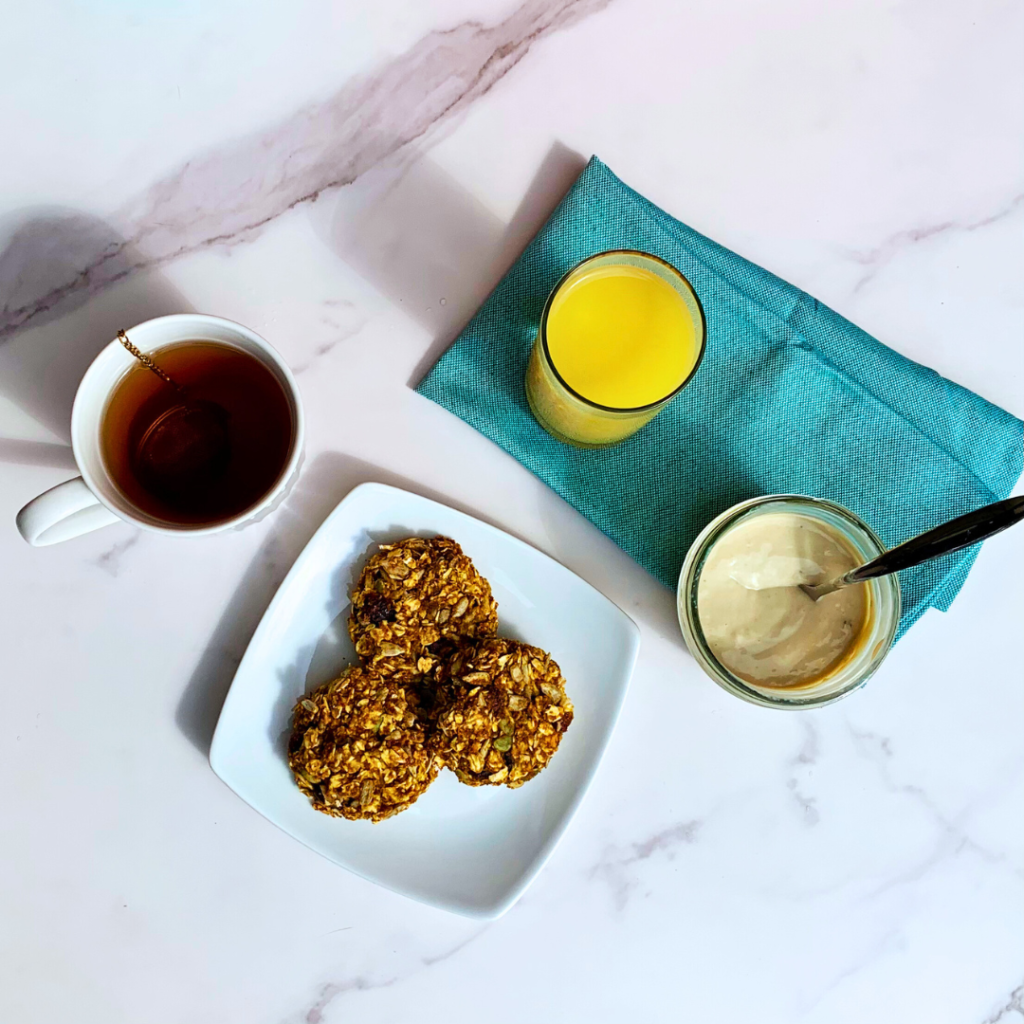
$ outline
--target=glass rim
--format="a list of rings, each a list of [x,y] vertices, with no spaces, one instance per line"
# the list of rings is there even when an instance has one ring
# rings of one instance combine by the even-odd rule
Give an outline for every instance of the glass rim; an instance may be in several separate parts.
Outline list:
[[[688,549],[681,571],[676,592],[676,610],[684,640],[698,664],[715,682],[729,693],[760,706],[789,710],[808,710],[832,704],[864,686],[875,673],[891,650],[902,613],[902,593],[897,575],[893,574],[868,581],[879,586],[889,586],[892,592],[893,612],[884,637],[884,648],[863,673],[838,692],[814,695],[786,697],[782,688],[778,698],[767,695],[734,674],[716,658],[708,645],[694,607],[695,586],[699,579],[698,568],[713,545],[727,529],[758,506],[775,502],[789,502],[796,505],[824,508],[862,531],[881,553],[888,549],[869,525],[848,508],[828,499],[799,494],[772,494],[749,499],[732,506],[709,522]]]
[[[579,261],[564,273],[549,293],[542,311],[539,335],[545,362],[563,388],[570,394],[589,408],[611,413],[634,414],[648,411],[667,402],[676,396],[693,378],[700,366],[707,348],[707,328],[705,311],[697,293],[689,279],[677,268],[666,260],[647,252],[630,249],[609,249],[591,255]],[[617,255],[639,256],[657,263],[667,269],[681,281],[693,299],[700,315],[701,335],[699,352],[691,370],[679,385],[663,397],[641,406],[633,407],[616,407],[603,405],[585,397],[570,386],[559,372],[550,352],[547,337],[547,323],[550,308],[555,298],[569,277],[587,264],[599,258]]]

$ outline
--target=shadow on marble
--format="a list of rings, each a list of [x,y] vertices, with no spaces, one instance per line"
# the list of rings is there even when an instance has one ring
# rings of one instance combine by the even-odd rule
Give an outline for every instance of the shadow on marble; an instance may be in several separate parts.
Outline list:
[[[96,217],[64,208],[31,208],[5,216],[0,231],[0,393],[55,436],[69,440],[71,407],[79,382],[93,359],[116,335],[116,331],[155,317],[193,309],[157,271],[131,275],[139,260],[136,253],[111,225]],[[66,294],[68,278],[86,255],[104,252],[101,262],[89,271],[87,284],[76,283],[73,294]],[[5,439],[2,444],[20,457],[13,461],[30,462],[33,450]],[[41,465],[53,465],[52,445],[35,450]],[[31,312],[31,326],[22,326],[19,311]],[[50,306],[39,310],[39,295],[45,296]]]
[[[308,215],[315,231],[329,248],[384,295],[430,332],[432,340],[408,382],[413,387],[455,338],[548,217],[587,163],[583,156],[556,142],[543,160],[509,224],[505,224],[458,181],[428,158],[414,155],[379,166],[339,192],[333,202],[311,205]]]
[[[73,470],[77,469],[72,449],[69,445],[21,439],[0,438],[0,463],[27,465]]]
[[[447,496],[385,469],[340,452],[326,452],[316,457],[297,482],[294,490],[275,515],[274,529],[250,564],[221,616],[179,701],[174,718],[180,731],[204,756],[208,755],[219,714],[239,663],[271,599],[299,554],[334,507],[358,484],[374,481],[406,490],[457,509],[511,533],[507,527]]]

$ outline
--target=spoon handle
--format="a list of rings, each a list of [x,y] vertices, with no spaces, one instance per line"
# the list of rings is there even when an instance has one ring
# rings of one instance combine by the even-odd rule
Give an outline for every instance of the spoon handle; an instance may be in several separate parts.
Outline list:
[[[1016,496],[988,505],[929,530],[884,553],[862,566],[842,576],[843,583],[855,583],[886,575],[915,566],[923,562],[977,543],[1007,528],[1024,519],[1024,496]]]

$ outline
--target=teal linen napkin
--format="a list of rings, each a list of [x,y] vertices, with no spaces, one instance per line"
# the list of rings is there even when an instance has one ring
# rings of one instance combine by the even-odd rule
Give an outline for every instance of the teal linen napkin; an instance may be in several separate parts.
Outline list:
[[[768,493],[801,493],[835,500],[861,516],[889,546],[1009,493],[1024,464],[1024,424],[1008,413],[927,368],[902,357],[802,291],[690,229],[630,189],[594,157],[548,221],[468,325],[417,389],[479,430],[529,468],[667,586],[674,587],[688,546],[711,519],[737,501]],[[708,351],[694,379],[655,420],[621,445],[599,450],[580,450],[553,439],[532,419],[522,383],[545,299],[562,275],[583,258],[614,247],[650,252],[673,264],[693,283],[707,315]],[[977,546],[899,574],[904,602],[899,636],[931,606],[946,610],[964,581],[977,552]]]

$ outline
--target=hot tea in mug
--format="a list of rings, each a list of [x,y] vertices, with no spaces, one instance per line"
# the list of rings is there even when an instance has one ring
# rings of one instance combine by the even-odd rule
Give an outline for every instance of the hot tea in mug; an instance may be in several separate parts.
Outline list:
[[[103,461],[113,482],[128,500],[144,513],[170,524],[214,524],[242,514],[261,499],[279,480],[291,452],[295,427],[288,397],[273,372],[256,357],[229,344],[205,340],[175,342],[148,353],[164,376],[140,364],[130,367],[112,390],[102,414],[100,440]]]

